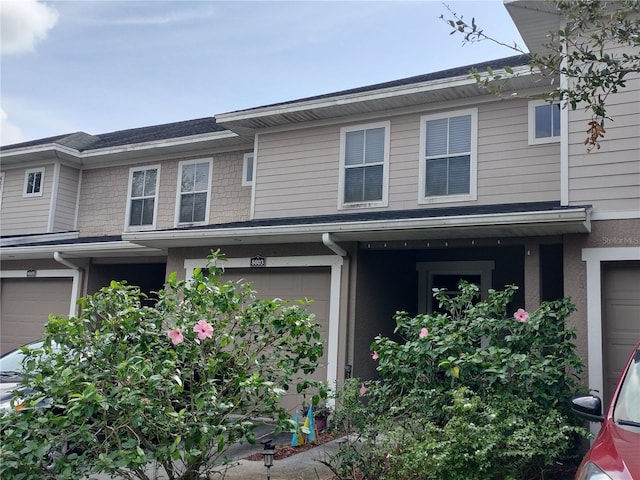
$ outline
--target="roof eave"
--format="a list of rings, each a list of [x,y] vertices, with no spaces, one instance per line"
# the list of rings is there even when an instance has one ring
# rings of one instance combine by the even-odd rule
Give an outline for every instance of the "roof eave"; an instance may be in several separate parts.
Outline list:
[[[330,233],[338,241],[364,241],[405,240],[439,238],[470,238],[535,236],[590,232],[590,209],[585,207],[546,211],[422,218],[418,219],[406,219],[288,225],[284,226],[269,226],[228,228],[195,229],[123,233],[122,238],[131,242],[154,248],[197,247],[197,246],[282,243],[308,243],[321,242],[321,238],[324,233]]]

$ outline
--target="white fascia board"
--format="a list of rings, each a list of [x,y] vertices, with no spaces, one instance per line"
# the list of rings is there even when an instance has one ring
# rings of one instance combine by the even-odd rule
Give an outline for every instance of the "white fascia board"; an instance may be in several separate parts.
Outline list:
[[[31,155],[46,152],[52,152],[61,153],[78,158],[82,158],[82,153],[75,149],[55,143],[50,143],[48,144],[43,144],[9,150],[7,150],[0,152],[0,158],[4,158],[22,155]]]
[[[166,252],[158,249],[147,247],[126,241],[116,241],[114,242],[98,242],[67,244],[61,244],[37,246],[27,246],[5,247],[0,248],[0,254],[4,260],[9,260],[13,254],[17,257],[27,254],[32,255],[36,258],[43,258],[37,256],[48,254],[52,255],[56,252],[63,254],[71,254],[80,257],[85,253],[89,256],[96,256],[96,253],[105,252],[119,253],[135,252],[150,255],[166,255]]]
[[[434,80],[420,83],[397,86],[362,92],[353,93],[304,101],[299,101],[235,112],[216,114],[216,119],[219,124],[281,114],[293,113],[310,109],[324,108],[392,97],[442,89],[477,84],[476,80],[471,75],[467,75]],[[530,73],[530,66],[513,67],[513,74],[509,74],[502,68],[493,71],[506,77],[517,77]]]
[[[156,240],[194,239],[212,237],[218,238],[262,236],[269,236],[322,233],[327,232],[335,233],[346,232],[353,233],[380,230],[388,231],[397,230],[423,229],[447,227],[468,227],[539,224],[547,223],[584,222],[585,231],[591,230],[587,208],[577,208],[559,211],[548,211],[456,216],[423,218],[419,219],[394,219],[356,222],[342,222],[299,225],[268,226],[187,230],[136,232],[122,234],[123,239],[133,242],[140,242]]]
[[[70,240],[79,238],[79,232],[73,231],[74,232],[56,233],[48,234],[33,236],[35,235],[15,236],[0,239],[0,247],[6,247],[17,244],[28,243],[37,243],[57,241]]]
[[[120,146],[89,150],[83,154],[83,158],[88,158],[113,154],[145,150],[156,148],[185,145],[201,142],[207,140],[219,140],[229,138],[238,137],[238,134],[225,129],[224,131],[191,136],[174,138],[170,139],[122,145]]]

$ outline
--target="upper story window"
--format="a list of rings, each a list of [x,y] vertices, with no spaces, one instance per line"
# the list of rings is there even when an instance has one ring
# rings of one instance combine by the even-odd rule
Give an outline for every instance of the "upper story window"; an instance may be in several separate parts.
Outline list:
[[[243,159],[243,167],[242,186],[250,186],[253,184],[254,164],[254,153],[245,153]]]
[[[341,128],[340,165],[340,187],[341,197],[339,206],[343,208],[356,207],[387,206],[389,142],[390,121],[381,123]]]
[[[187,161],[180,163],[179,168],[176,207],[177,224],[186,224],[203,223],[207,221],[209,213],[209,199],[211,186],[210,180],[212,168],[212,159]]]
[[[529,145],[558,142],[560,137],[560,112],[561,108],[560,103],[552,103],[542,100],[529,101],[529,110],[528,114],[529,122]]]
[[[474,200],[476,196],[477,157],[477,109],[470,109],[442,114],[426,115],[421,117],[420,150],[420,203],[445,202],[468,200]]]
[[[45,168],[39,168],[37,169],[30,169],[25,172],[25,185],[23,195],[25,197],[41,196],[43,191],[44,176]]]
[[[136,228],[154,228],[156,219],[158,190],[159,184],[160,165],[152,165],[154,166],[136,167],[130,169],[129,189],[127,207],[127,227]]]

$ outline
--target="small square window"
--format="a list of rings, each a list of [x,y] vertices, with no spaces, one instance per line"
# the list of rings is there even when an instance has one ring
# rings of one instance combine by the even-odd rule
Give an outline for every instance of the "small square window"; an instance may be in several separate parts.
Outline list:
[[[529,145],[557,142],[560,140],[561,126],[560,114],[561,110],[560,103],[552,103],[541,100],[529,102]]]
[[[23,195],[24,197],[28,197],[41,196],[43,192],[44,172],[45,172],[44,167],[40,169],[35,169],[25,171],[25,187]]]

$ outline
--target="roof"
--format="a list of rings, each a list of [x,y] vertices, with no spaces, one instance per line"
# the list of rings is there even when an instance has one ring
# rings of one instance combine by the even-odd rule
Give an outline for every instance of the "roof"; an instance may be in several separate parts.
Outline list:
[[[96,135],[92,135],[82,132],[78,132],[40,139],[32,141],[9,145],[0,147],[0,151],[4,151],[53,144],[71,148],[80,152],[84,152],[99,149],[171,139],[188,137],[192,136],[225,131],[225,128],[217,124],[215,117],[206,117],[204,118],[130,129]]]
[[[528,65],[531,59],[528,54],[522,54],[494,60],[463,66],[438,71],[375,84],[313,96],[293,100],[228,112],[229,114],[254,110],[255,109],[261,109],[325,99],[341,96],[370,92],[378,90],[411,85],[467,75],[472,68],[480,72],[486,71],[488,67],[495,69],[501,69],[507,66],[512,67],[516,67]]]

